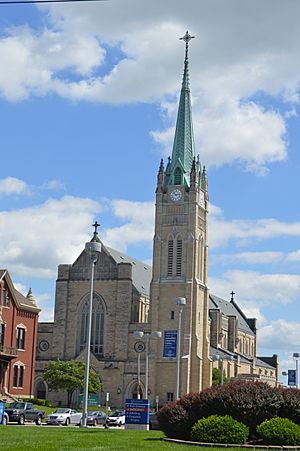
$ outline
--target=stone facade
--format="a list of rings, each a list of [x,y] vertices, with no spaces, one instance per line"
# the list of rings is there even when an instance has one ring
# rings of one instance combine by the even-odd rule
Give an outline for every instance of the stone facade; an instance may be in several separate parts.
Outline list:
[[[94,298],[94,314],[92,338],[92,364],[100,376],[103,383],[103,391],[100,395],[100,403],[104,402],[105,394],[110,392],[110,404],[114,407],[122,407],[126,398],[137,397],[138,391],[145,397],[146,384],[145,379],[146,367],[145,352],[137,353],[135,347],[137,340],[132,333],[139,331],[149,334],[154,331],[162,331],[162,338],[156,341],[148,339],[139,346],[149,345],[149,380],[148,393],[152,406],[174,400],[177,392],[176,347],[167,354],[165,347],[167,338],[172,333],[181,347],[179,395],[210,386],[215,355],[219,355],[218,363],[229,377],[246,377],[263,376],[275,385],[277,380],[277,362],[256,357],[257,339],[255,320],[246,318],[235,303],[230,303],[209,295],[207,284],[208,262],[208,188],[205,168],[195,156],[188,68],[188,43],[192,38],[187,32],[183,39],[186,44],[184,69],[172,155],[165,168],[162,160],[158,173],[156,195],[155,226],[153,249],[153,270],[148,266],[103,245],[95,267]],[[54,324],[40,323],[38,337],[36,380],[36,393],[40,390],[55,402],[66,403],[65,395],[50,392],[42,379],[43,370],[49,361],[55,359],[83,359],[86,335],[85,323],[91,265],[88,254],[84,251],[72,265],[59,265],[56,287]],[[179,308],[173,301],[184,297],[186,304],[182,310],[182,329],[179,337]],[[141,375],[140,388],[137,383],[138,357],[140,361]],[[96,229],[92,240],[99,240]],[[73,402],[78,403],[78,393]]]

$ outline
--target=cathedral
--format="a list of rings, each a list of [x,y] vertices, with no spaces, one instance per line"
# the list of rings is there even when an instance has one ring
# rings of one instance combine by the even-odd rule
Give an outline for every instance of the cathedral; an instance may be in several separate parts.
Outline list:
[[[108,400],[111,407],[123,407],[126,398],[149,397],[152,406],[160,406],[188,392],[198,392],[212,384],[212,368],[217,366],[226,377],[266,381],[275,386],[278,380],[278,369],[277,356],[257,357],[257,331],[255,319],[246,317],[234,300],[233,293],[230,300],[221,299],[209,293],[207,282],[208,270],[208,187],[206,170],[196,155],[195,150],[189,80],[189,43],[192,38],[187,31],[182,39],[185,44],[184,68],[172,154],[166,165],[161,161],[157,178],[155,220],[153,244],[153,267],[106,246],[99,236],[96,221],[92,240],[101,243],[101,250],[95,263],[91,344],[91,364],[103,382],[98,404],[103,404]],[[42,377],[44,369],[51,360],[85,359],[89,294],[90,257],[84,249],[73,264],[59,264],[56,285],[54,323],[39,323],[38,327],[35,396],[47,398],[63,406],[66,402],[66,394],[51,391]],[[79,392],[73,399],[74,406],[79,403]]]

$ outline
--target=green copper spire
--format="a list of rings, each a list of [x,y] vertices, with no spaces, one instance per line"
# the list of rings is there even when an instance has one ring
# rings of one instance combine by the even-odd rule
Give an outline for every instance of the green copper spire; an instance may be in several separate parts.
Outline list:
[[[194,38],[188,32],[180,39],[184,41],[186,45],[185,54],[183,79],[182,84],[178,110],[175,135],[172,154],[172,158],[166,176],[166,183],[169,185],[181,185],[190,186],[190,173],[192,168],[193,160],[195,156],[194,145],[194,138],[192,118],[191,100],[190,96],[189,81],[189,74],[188,69],[189,65],[188,56],[188,48],[190,40]]]

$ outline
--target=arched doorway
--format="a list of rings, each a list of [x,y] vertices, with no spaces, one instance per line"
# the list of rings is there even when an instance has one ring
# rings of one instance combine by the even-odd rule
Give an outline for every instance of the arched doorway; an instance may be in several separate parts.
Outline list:
[[[134,399],[142,399],[143,395],[143,392],[141,386],[139,388],[137,383],[135,383],[132,387],[132,394],[131,398]],[[139,393],[139,397],[138,395]]]
[[[130,399],[138,399],[138,392],[140,395],[140,399],[144,398],[143,397],[143,388],[144,388],[142,384],[140,386],[138,391],[138,384],[136,380],[128,384],[127,388],[125,392],[125,399],[129,398]]]
[[[37,382],[36,389],[36,398],[41,399],[46,399],[47,397],[47,389],[46,385],[44,381],[41,380]]]

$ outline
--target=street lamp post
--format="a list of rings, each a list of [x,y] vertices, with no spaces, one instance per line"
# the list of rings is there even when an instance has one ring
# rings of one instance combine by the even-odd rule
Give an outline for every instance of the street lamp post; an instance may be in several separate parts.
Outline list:
[[[145,352],[146,350],[145,369],[145,395],[143,398],[148,400],[148,396],[149,376],[149,343],[151,339],[157,339],[161,338],[162,334],[161,331],[154,331],[150,333],[145,333],[142,331],[135,331],[134,333],[134,337],[137,338],[144,338],[146,342],[146,347]]]
[[[173,300],[174,304],[175,304],[179,307],[178,324],[177,348],[177,358],[176,379],[176,397],[177,401],[179,399],[180,385],[180,375],[181,353],[181,325],[183,308],[186,304],[186,298],[182,297],[180,297]]]
[[[233,356],[227,356],[222,357],[218,354],[214,354],[216,355],[213,355],[213,360],[216,361],[221,362],[221,385],[224,385],[224,361],[231,362],[233,362],[234,358]]]
[[[91,265],[90,286],[89,301],[88,324],[86,342],[86,351],[85,370],[84,381],[83,404],[83,412],[81,426],[83,427],[87,427],[87,419],[88,397],[89,374],[90,364],[90,351],[91,337],[92,319],[93,297],[94,273],[94,269],[97,262],[98,255],[101,251],[101,243],[97,241],[92,241],[85,244],[85,250],[90,257]]]

